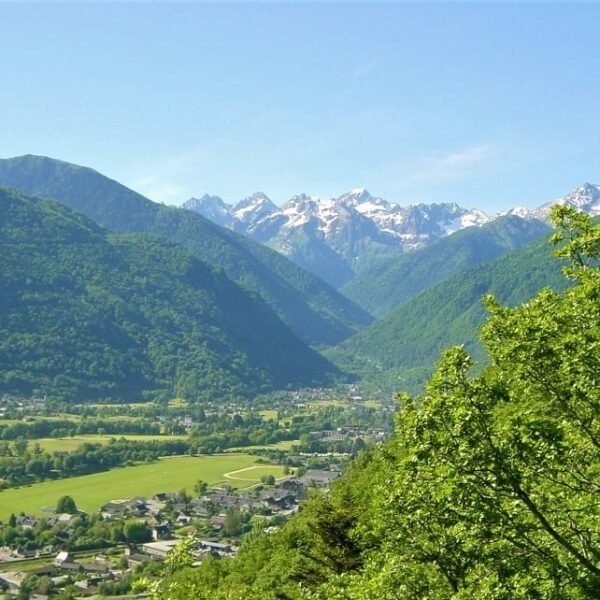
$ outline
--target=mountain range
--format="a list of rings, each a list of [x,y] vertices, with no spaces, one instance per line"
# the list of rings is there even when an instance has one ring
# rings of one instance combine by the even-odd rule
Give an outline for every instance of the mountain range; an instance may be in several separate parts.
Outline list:
[[[178,208],[157,204],[94,170],[44,157],[26,156],[0,161],[0,183],[19,192],[0,188],[0,243],[3,256],[0,277],[3,310],[0,316],[0,389],[28,395],[45,389],[64,398],[101,398],[166,397],[178,394],[199,399],[250,394],[293,386],[326,384],[347,374],[386,385],[388,390],[417,389],[431,371],[443,347],[460,342],[477,357],[482,356],[476,330],[486,317],[480,297],[490,291],[510,305],[525,301],[546,285],[560,290],[565,284],[545,238],[551,202],[535,210],[516,208],[493,217],[449,203],[401,208],[357,190],[331,201],[299,195],[278,209],[264,194],[254,194],[232,207],[208,195]],[[586,183],[558,201],[587,212],[600,215],[600,188]],[[326,271],[341,289],[334,289],[308,269]],[[306,269],[265,244],[284,250]]]
[[[380,317],[434,285],[474,266],[515,250],[536,240],[550,231],[550,227],[538,219],[526,219],[510,214],[498,218],[480,227],[467,227],[419,250],[404,253],[398,257],[381,260],[373,264],[370,269],[359,273],[347,284],[340,289],[344,294],[375,316]]]
[[[459,272],[429,287],[402,303],[356,335],[325,353],[338,367],[363,379],[374,381],[391,392],[402,389],[417,391],[431,375],[442,351],[453,345],[462,345],[478,361],[483,361],[484,353],[479,340],[478,330],[486,320],[486,312],[482,299],[485,294],[493,294],[503,305],[516,306],[529,300],[545,287],[560,291],[569,284],[562,273],[561,264],[552,254],[552,246],[546,236],[518,249]]]
[[[600,186],[585,184],[564,197],[533,210],[517,207],[503,213],[488,215],[478,209],[466,209],[454,203],[420,204],[405,207],[373,196],[366,189],[355,189],[336,198],[321,198],[304,194],[297,195],[278,207],[264,193],[256,193],[233,205],[226,204],[220,197],[206,195],[188,200],[182,207],[200,214],[222,226],[241,233],[275,249],[337,288],[347,285],[356,275],[364,274],[368,277],[371,269],[381,261],[388,262],[407,252],[424,248],[453,233],[472,226],[483,226],[503,216],[511,215],[530,220],[546,221],[552,204],[557,202],[568,204],[593,215],[600,214]]]
[[[160,205],[92,169],[45,157],[28,155],[0,161],[0,185],[11,187],[25,194],[56,200],[83,214],[110,231],[118,233],[153,233],[184,246],[198,258],[223,270],[229,278],[262,298],[302,341],[317,346],[330,345],[342,341],[372,321],[369,314],[321,280],[280,254],[247,237],[216,225],[200,215],[184,209]]]
[[[300,341],[263,301],[234,283],[222,272],[199,260],[181,246],[149,234],[112,235],[82,215],[56,202],[27,197],[0,187],[0,253],[0,294],[3,300],[0,315],[0,389],[20,395],[43,394],[81,401],[95,399],[130,400],[182,396],[197,400],[239,396],[292,386],[322,383],[334,376],[336,370],[319,354]]]

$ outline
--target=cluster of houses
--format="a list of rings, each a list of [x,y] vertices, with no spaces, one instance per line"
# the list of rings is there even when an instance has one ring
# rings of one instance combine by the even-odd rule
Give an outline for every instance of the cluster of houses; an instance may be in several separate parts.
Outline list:
[[[352,426],[344,426],[333,430],[327,430],[311,431],[309,435],[312,439],[330,442],[343,441],[350,439],[357,439],[368,440],[377,443],[384,441],[389,437],[390,433],[386,429],[367,428]]]
[[[139,497],[123,500],[114,500],[100,507],[104,519],[142,520],[152,528],[152,541],[127,546],[121,559],[116,563],[105,555],[98,555],[93,559],[78,560],[76,556],[66,551],[59,552],[53,559],[48,554],[53,548],[38,550],[35,556],[48,556],[48,563],[31,570],[0,572],[0,586],[15,594],[25,577],[32,574],[49,577],[56,589],[71,583],[85,595],[95,592],[103,582],[117,582],[139,565],[152,560],[164,560],[181,540],[173,533],[178,527],[202,522],[205,530],[212,529],[211,539],[200,539],[191,553],[199,564],[207,554],[224,558],[234,556],[238,549],[227,539],[226,528],[227,511],[233,509],[240,512],[268,516],[280,514],[288,515],[297,510],[302,499],[306,497],[310,488],[328,488],[341,473],[336,470],[308,470],[302,477],[286,479],[273,486],[264,486],[237,494],[229,489],[211,490],[199,498],[190,499],[174,493],[159,493],[149,499]],[[23,527],[34,527],[38,521],[38,517],[27,515],[16,517],[16,524]],[[68,523],[72,515],[53,515],[46,518],[58,523]],[[33,553],[25,555],[19,554],[20,558],[34,557]]]
[[[210,491],[198,498],[184,498],[179,494],[167,492],[155,494],[149,501],[140,497],[124,500],[113,500],[100,508],[103,518],[108,519],[138,518],[151,519],[156,523],[152,529],[154,541],[169,539],[171,528],[186,525],[198,519],[207,519],[216,531],[222,528],[227,509],[237,509],[241,512],[247,512],[266,515],[274,515],[281,512],[288,513],[297,510],[300,502],[307,494],[310,488],[328,488],[341,473],[337,470],[309,470],[301,477],[287,479],[272,486],[267,486],[235,494],[229,489],[219,489]],[[170,518],[167,522],[162,518],[168,513]]]

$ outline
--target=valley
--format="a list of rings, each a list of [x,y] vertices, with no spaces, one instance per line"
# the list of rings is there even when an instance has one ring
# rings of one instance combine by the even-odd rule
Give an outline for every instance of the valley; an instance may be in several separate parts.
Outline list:
[[[348,527],[385,511],[372,496],[389,463],[390,474],[398,469],[395,445],[407,399],[397,392],[419,394],[431,388],[440,359],[443,367],[446,348],[458,345],[476,361],[474,372],[486,374],[492,340],[479,333],[494,305],[482,297],[491,294],[508,308],[534,301],[544,288],[567,294],[572,286],[562,273],[564,262],[553,258],[546,212],[478,218],[456,206],[432,205],[418,223],[440,219],[432,233],[411,238],[399,230],[383,245],[356,229],[340,247],[330,236],[328,250],[345,257],[347,278],[329,275],[330,285],[319,279],[306,256],[321,253],[304,245],[307,254],[292,253],[293,262],[258,242],[261,221],[279,215],[264,195],[248,198],[232,212],[249,222],[257,209],[254,234],[231,218],[225,229],[190,211],[215,205],[214,218],[230,210],[213,197],[181,209],[160,206],[94,171],[38,156],[0,161],[0,184],[18,185],[20,191],[0,187],[0,244],[4,258],[0,266],[3,309],[0,318],[0,539],[0,580],[12,592],[49,590],[54,597],[77,594],[76,588],[101,595],[144,593],[162,585],[158,576],[184,546],[187,559],[201,566],[189,576],[213,579],[223,560],[243,570],[245,557],[262,565],[249,579],[266,593],[263,568],[270,572],[271,552],[312,565],[329,586],[328,560],[311,564],[313,551],[328,556]],[[343,206],[346,215],[411,223],[423,206],[404,212],[361,191],[330,202],[304,197],[281,209],[295,224],[306,225],[330,209],[330,234]],[[574,203],[595,215],[597,187],[583,187],[560,202],[567,212]],[[306,556],[286,544],[295,527],[312,549]],[[284,575],[278,586],[295,590],[295,584]],[[229,593],[227,573],[217,592]],[[274,547],[263,546],[272,535]]]

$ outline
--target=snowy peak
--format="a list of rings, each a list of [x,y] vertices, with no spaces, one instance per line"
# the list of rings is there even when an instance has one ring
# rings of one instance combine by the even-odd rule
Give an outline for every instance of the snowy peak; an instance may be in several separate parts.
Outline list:
[[[532,210],[522,206],[491,216],[478,209],[467,209],[455,203],[418,204],[403,206],[372,195],[364,188],[353,189],[335,198],[323,198],[303,193],[294,196],[278,207],[262,192],[253,193],[233,206],[224,203],[219,197],[206,195],[199,199],[191,199],[182,206],[200,213],[218,224],[242,233],[281,252],[336,286],[349,279],[357,264],[368,262],[370,256],[390,256],[427,246],[444,237],[468,227],[481,226],[504,214],[513,215],[526,219],[546,220],[554,203],[566,204],[593,215],[600,215],[600,186],[586,183],[558,200]]]
[[[373,198],[368,191],[364,188],[356,188],[342,195],[337,199],[342,202],[350,202],[354,204],[359,204],[367,202]]]
[[[261,192],[257,192],[239,201],[231,210],[232,215],[243,223],[254,224],[261,219],[278,210],[276,205],[269,199],[267,195]]]
[[[568,194],[556,202],[563,205],[567,205],[590,214],[592,215],[596,215],[600,214],[600,186],[587,183],[585,183]]]
[[[193,197],[182,204],[182,208],[184,208],[200,214],[219,225],[226,227],[231,227],[234,220],[230,212],[230,207],[218,196],[213,196],[205,193],[202,197],[198,198]]]
[[[588,183],[583,184],[564,196],[551,202],[544,204],[535,210],[527,211],[528,218],[535,218],[547,221],[549,217],[552,207],[557,204],[569,206],[593,216],[600,215],[600,186]]]
[[[517,216],[524,219],[530,219],[535,218],[533,215],[533,211],[524,206],[516,206],[506,211],[498,212],[496,216],[498,217],[505,216],[511,216],[509,215]]]

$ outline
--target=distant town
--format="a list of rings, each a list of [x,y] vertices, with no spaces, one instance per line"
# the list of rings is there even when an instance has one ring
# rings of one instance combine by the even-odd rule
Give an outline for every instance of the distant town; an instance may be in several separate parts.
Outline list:
[[[209,555],[223,560],[235,556],[245,536],[256,532],[275,533],[309,498],[328,493],[350,457],[390,437],[394,403],[383,396],[369,400],[359,386],[353,385],[331,390],[320,388],[297,390],[249,401],[193,405],[180,398],[167,403],[64,405],[46,397],[20,398],[4,395],[0,401],[0,583],[6,596],[32,599],[135,595],[135,580],[158,577],[164,562],[184,539],[196,565]]]

